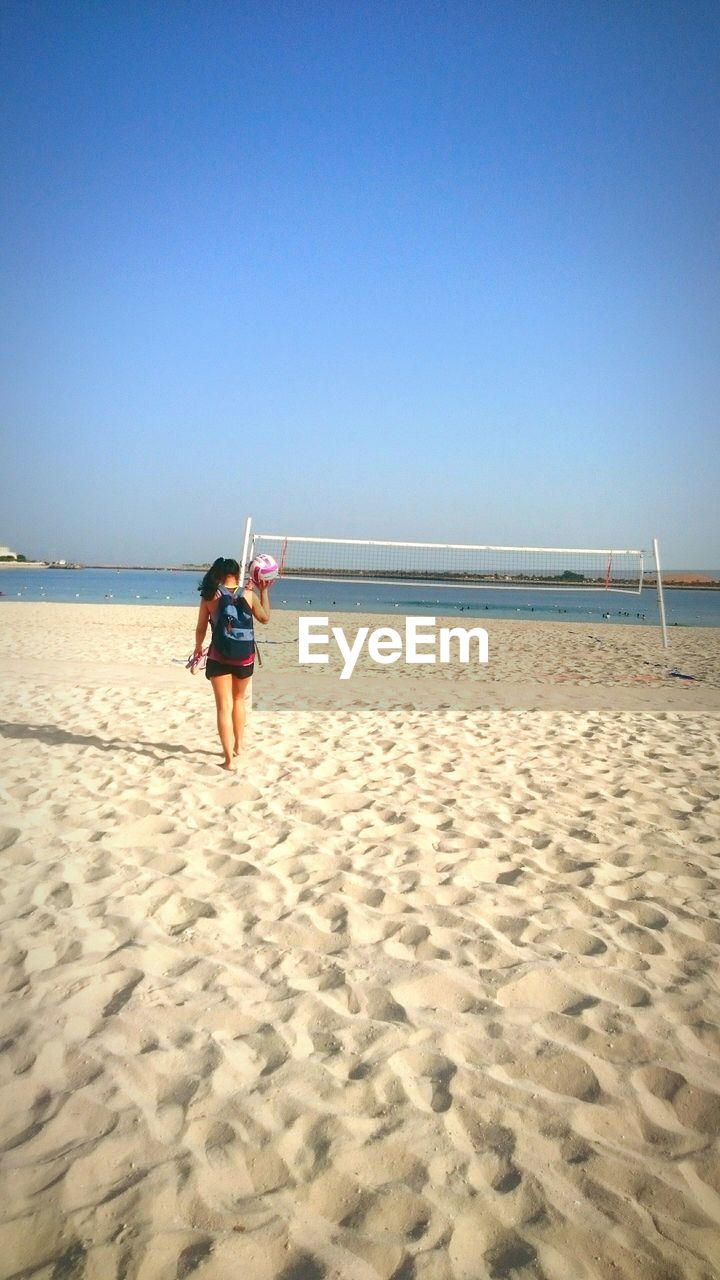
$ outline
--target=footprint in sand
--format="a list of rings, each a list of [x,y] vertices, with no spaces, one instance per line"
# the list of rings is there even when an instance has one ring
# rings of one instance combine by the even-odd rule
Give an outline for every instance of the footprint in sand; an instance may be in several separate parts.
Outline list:
[[[160,841],[166,841],[171,837],[175,837],[176,843],[179,833],[174,822],[160,815],[150,815],[131,822],[124,823],[112,831],[105,834],[105,840],[120,848],[136,849],[140,847],[153,847]]]
[[[131,998],[135,989],[145,976],[144,971],[128,967],[77,983],[67,996],[60,1002],[60,1008],[65,1018],[64,1034],[67,1041],[83,1041],[97,1030],[102,1019],[110,1018],[124,1007]]]
[[[578,1056],[568,1052],[543,1054],[508,1064],[503,1069],[505,1073],[518,1082],[535,1084],[550,1092],[588,1102],[595,1102],[600,1094],[600,1083],[588,1063]]]
[[[407,925],[400,929],[396,937],[396,941],[406,947],[412,950],[427,940],[430,936],[430,930],[427,926],[419,924]]]
[[[584,992],[569,984],[545,968],[531,970],[521,977],[500,987],[496,996],[498,1003],[505,1007],[519,1009],[525,1008],[554,1013],[570,1013],[584,1002]]]
[[[186,868],[187,860],[173,853],[159,853],[147,859],[144,863],[145,868],[151,870],[159,872],[161,875],[172,876],[180,874]]]
[[[374,1020],[386,1022],[407,1022],[407,1016],[405,1010],[393,997],[389,991],[383,988],[368,988],[364,994],[364,1002],[367,1016]]]
[[[528,925],[530,920],[525,916],[514,916],[499,914],[494,916],[490,917],[489,921],[496,931],[506,936],[510,942],[516,945],[520,944],[520,940]]]
[[[372,1239],[380,1240],[389,1235],[402,1237],[414,1241],[421,1240],[426,1233],[431,1217],[430,1203],[408,1187],[395,1185],[384,1190],[382,1195],[375,1198],[362,1218],[362,1232]]]
[[[665,948],[659,940],[650,932],[637,926],[628,924],[618,931],[618,936],[622,941],[622,945],[631,951],[650,955],[665,954]]]
[[[35,973],[54,968],[57,963],[57,953],[55,947],[48,945],[29,949],[25,958],[24,967],[27,974]]]
[[[623,908],[622,914],[630,917],[640,926],[644,928],[660,930],[665,928],[668,923],[668,917],[656,907],[646,903],[639,902],[629,904]]]
[[[20,837],[21,833],[20,829],[9,827],[2,827],[0,830],[0,852],[4,852],[13,846]]]
[[[568,838],[577,840],[585,843],[600,844],[598,836],[587,828],[580,827],[570,829],[568,833]]]
[[[363,904],[376,909],[382,905],[385,895],[384,890],[377,886],[369,886],[366,884],[360,884],[349,881],[345,887],[345,892],[347,896],[352,898]]]
[[[596,935],[576,928],[566,928],[550,935],[552,941],[558,948],[567,953],[587,956],[604,954],[608,949],[604,941]]]
[[[420,979],[395,985],[395,994],[405,1008],[423,1010],[438,1010],[451,1011],[459,1014],[476,1012],[480,1007],[479,997],[460,982],[440,972],[427,974]]]
[[[389,1063],[397,1075],[407,1095],[421,1110],[442,1113],[448,1110],[453,1103],[449,1085],[457,1069],[453,1062],[440,1053],[419,1048],[410,1048],[402,1050],[391,1057]]]
[[[326,902],[321,902],[314,907],[313,914],[317,921],[317,927],[323,931],[327,930],[332,933],[339,933],[344,932],[347,926],[347,911],[342,903],[328,899]]]
[[[373,802],[372,796],[362,792],[348,791],[339,791],[324,796],[324,805],[327,810],[341,815],[361,811],[371,806]],[[317,821],[324,821],[328,815],[321,811],[317,815]]]
[[[180,894],[173,894],[152,912],[155,918],[171,936],[177,936],[196,924],[199,919],[215,917],[217,913],[213,905],[209,902],[187,897]]]
[[[358,1227],[373,1200],[373,1196],[366,1190],[360,1187],[355,1179],[333,1169],[322,1173],[310,1183],[306,1199],[311,1209],[329,1221],[343,1227]]]
[[[453,1232],[448,1251],[455,1280],[477,1280],[481,1276],[496,1280],[507,1277],[536,1275],[537,1254],[533,1246],[517,1232],[498,1220],[486,1206],[478,1207],[460,1214],[454,1221]]]
[[[71,889],[67,883],[61,881],[59,882],[39,885],[33,894],[31,899],[34,905],[40,906],[44,905],[52,909],[60,909],[72,906],[73,900]]]
[[[62,1105],[62,1098],[54,1095],[49,1089],[38,1090],[38,1086],[33,1079],[22,1079],[0,1091],[0,1152],[7,1152],[32,1141],[41,1131],[46,1123],[52,1119]]]
[[[650,994],[648,990],[633,980],[601,968],[593,969],[577,966],[568,975],[577,986],[589,996],[625,1007],[644,1007],[650,1004]]]
[[[686,1128],[701,1133],[716,1136],[720,1130],[720,1096],[713,1092],[690,1085],[684,1076],[679,1073],[663,1067],[651,1066],[639,1070],[636,1077],[639,1082],[655,1098],[669,1105],[679,1122]]]
[[[232,855],[222,854],[208,856],[207,860],[208,866],[213,873],[222,878],[233,878],[259,875],[258,868],[250,863]]]

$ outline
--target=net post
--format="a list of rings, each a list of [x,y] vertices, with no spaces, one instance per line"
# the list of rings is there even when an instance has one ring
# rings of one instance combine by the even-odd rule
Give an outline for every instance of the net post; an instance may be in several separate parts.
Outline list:
[[[657,538],[653,538],[653,552],[655,565],[658,606],[662,632],[662,640],[663,648],[667,649],[669,645],[667,630],[660,562],[658,544]]]
[[[244,588],[246,573],[250,558],[250,544],[252,524],[251,517],[247,516],[244,533],[240,571],[240,585]],[[244,696],[246,715],[252,711],[252,675],[247,682],[246,692]]]
[[[249,560],[249,553],[252,524],[251,517],[247,517],[245,524],[240,570],[240,581],[244,586],[245,575]]]

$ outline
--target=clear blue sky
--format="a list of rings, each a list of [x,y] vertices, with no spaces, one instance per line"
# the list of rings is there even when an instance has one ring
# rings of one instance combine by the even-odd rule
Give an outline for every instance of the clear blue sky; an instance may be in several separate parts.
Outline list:
[[[368,0],[143,3],[7,2],[2,8],[2,171],[0,540],[30,555],[155,562],[200,561],[236,551],[247,512],[264,532],[581,546],[645,546],[656,533],[671,567],[720,567],[718,420],[720,381],[720,6],[691,0],[501,0]]]

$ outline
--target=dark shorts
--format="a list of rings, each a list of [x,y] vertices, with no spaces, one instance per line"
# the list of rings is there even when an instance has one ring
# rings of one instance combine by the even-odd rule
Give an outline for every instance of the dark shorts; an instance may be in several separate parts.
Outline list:
[[[249,678],[253,675],[254,661],[244,666],[236,666],[233,664],[222,663],[208,657],[205,672],[206,678],[211,679],[214,677],[224,675],[232,675],[242,680]]]

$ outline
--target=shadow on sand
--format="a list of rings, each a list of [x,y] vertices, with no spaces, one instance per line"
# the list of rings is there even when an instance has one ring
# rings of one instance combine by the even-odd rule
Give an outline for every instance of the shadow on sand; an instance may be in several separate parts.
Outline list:
[[[49,746],[69,745],[94,748],[103,751],[125,751],[130,753],[147,755],[156,760],[179,755],[216,757],[219,753],[204,749],[194,749],[178,744],[145,741],[138,739],[127,741],[117,738],[105,739],[91,734],[73,733],[54,725],[37,725],[0,721],[0,737],[26,741],[37,741]]]

